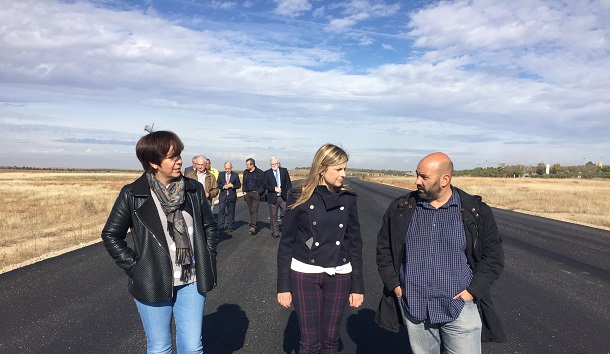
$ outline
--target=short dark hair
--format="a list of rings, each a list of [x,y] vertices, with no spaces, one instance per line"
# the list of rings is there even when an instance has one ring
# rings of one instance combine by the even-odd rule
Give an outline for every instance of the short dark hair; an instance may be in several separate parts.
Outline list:
[[[151,163],[159,165],[166,157],[173,158],[179,156],[184,149],[184,145],[178,136],[174,133],[170,131],[154,131],[140,138],[136,146],[136,154],[143,167],[146,172],[155,172],[151,165]],[[166,156],[172,147],[173,149],[172,156]]]
[[[248,158],[246,161],[246,163],[249,163],[251,165],[256,166],[255,161],[253,158]]]

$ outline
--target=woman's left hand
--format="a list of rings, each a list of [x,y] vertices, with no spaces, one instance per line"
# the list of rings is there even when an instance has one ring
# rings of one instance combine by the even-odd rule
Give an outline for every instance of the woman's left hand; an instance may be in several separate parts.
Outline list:
[[[355,293],[351,293],[349,297],[349,303],[351,307],[357,308],[361,306],[363,302],[364,298],[364,295],[362,294]]]

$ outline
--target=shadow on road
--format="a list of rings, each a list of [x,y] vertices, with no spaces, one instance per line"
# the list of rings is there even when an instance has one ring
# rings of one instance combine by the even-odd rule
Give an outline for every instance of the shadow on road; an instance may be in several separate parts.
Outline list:
[[[295,311],[292,311],[286,325],[284,332],[283,353],[298,353],[299,351],[300,332],[298,320]]]
[[[233,353],[241,349],[244,345],[249,322],[245,312],[237,304],[224,304],[218,307],[216,311],[205,316],[203,323],[203,342],[204,352],[210,353],[227,354]]]
[[[284,331],[283,353],[289,354],[293,354],[299,353],[299,349],[300,333],[299,323],[295,311],[292,311]],[[339,349],[340,353],[343,349],[343,343],[340,336]]]
[[[374,322],[375,311],[368,309],[362,309],[356,314],[351,315],[347,318],[346,325],[349,336],[356,345],[356,350],[355,354],[379,354],[383,353],[402,354],[411,354],[409,347],[407,334],[404,325],[398,333],[394,333],[383,330]]]

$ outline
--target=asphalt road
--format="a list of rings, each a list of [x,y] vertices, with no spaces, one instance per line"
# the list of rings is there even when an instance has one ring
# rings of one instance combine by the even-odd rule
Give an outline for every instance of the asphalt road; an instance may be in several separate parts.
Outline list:
[[[483,343],[484,353],[608,353],[610,340],[609,232],[602,230],[501,210],[493,209],[505,245],[506,269],[493,289],[493,297],[509,338],[506,343]],[[91,246],[0,275],[0,353],[145,353],[145,340],[138,313],[126,287],[126,276],[113,262],[100,242]],[[250,353],[257,354],[298,353],[299,330],[294,311],[280,307],[275,300],[275,258],[278,241],[269,238],[267,205],[262,205],[259,220],[260,233],[254,236],[248,235],[246,203],[241,198],[236,211],[236,232],[221,239],[218,259],[219,285],[207,298],[204,325],[204,347],[208,354]],[[375,354],[382,353],[409,353],[405,332],[389,333],[378,328],[373,321],[382,288],[375,265],[375,243],[382,216],[390,201],[406,191],[397,188],[350,179],[351,188],[359,195],[359,210],[364,246],[366,292],[364,306],[359,309],[346,308],[341,332],[341,353]]]

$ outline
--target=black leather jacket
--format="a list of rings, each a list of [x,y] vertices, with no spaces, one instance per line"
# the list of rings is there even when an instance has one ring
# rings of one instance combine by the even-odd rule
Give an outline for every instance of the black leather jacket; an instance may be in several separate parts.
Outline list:
[[[173,294],[173,267],[163,228],[145,175],[144,174],[134,182],[123,187],[114,205],[101,234],[104,245],[119,267],[123,268],[128,276],[128,291],[138,300],[144,302],[159,302],[172,300]],[[216,262],[216,248],[218,241],[218,227],[207,201],[201,183],[185,177],[185,202],[190,204],[187,208],[193,211],[193,245],[196,268],[197,289],[201,293],[208,292],[216,286],[217,279]],[[126,237],[130,228],[133,240],[133,249],[127,246]]]

